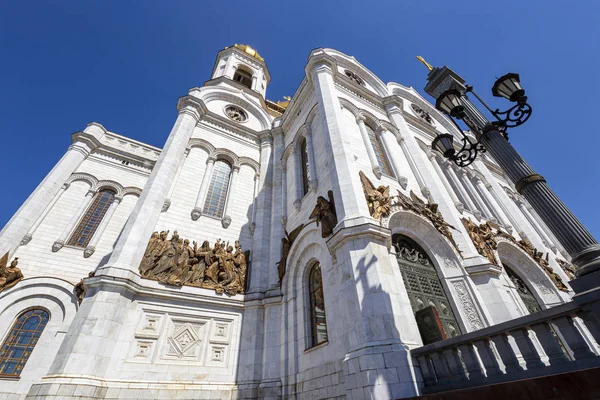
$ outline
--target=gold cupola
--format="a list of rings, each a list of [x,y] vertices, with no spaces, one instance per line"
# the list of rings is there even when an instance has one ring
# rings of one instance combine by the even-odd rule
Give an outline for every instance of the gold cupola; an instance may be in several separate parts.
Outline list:
[[[259,54],[256,50],[249,46],[244,44],[235,44],[234,47],[261,61],[264,62],[264,58],[259,55]]]

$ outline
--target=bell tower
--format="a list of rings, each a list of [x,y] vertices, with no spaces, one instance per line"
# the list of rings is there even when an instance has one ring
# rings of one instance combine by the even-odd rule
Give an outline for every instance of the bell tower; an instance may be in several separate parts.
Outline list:
[[[265,97],[267,86],[270,80],[270,75],[264,60],[255,49],[247,45],[241,44],[236,44],[233,46],[227,47],[218,53],[211,79],[216,79],[221,77],[225,77],[233,81],[237,86],[251,90]]]

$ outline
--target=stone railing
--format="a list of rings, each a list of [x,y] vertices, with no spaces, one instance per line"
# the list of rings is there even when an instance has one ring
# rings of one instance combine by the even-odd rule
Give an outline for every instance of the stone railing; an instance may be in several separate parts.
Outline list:
[[[416,365],[420,367],[424,383],[424,394],[531,378],[555,374],[600,366],[600,360],[597,349],[600,338],[600,324],[593,314],[582,310],[578,304],[571,302],[450,339],[430,344],[411,351]]]

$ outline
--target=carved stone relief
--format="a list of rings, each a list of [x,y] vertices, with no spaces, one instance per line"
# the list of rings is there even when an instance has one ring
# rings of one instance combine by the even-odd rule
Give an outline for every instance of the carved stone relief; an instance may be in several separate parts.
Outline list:
[[[242,122],[246,120],[247,118],[245,111],[240,108],[236,106],[230,105],[225,108],[225,111],[228,117],[234,121],[238,122]]]
[[[335,206],[333,195],[333,191],[329,190],[328,195],[329,200],[321,196],[317,197],[317,203],[310,216],[309,217],[310,220],[316,220],[317,226],[321,223],[322,237],[325,238],[331,235],[335,226],[336,226],[338,221]]]
[[[470,326],[472,330],[476,330],[483,329],[484,325],[479,317],[476,307],[466,286],[465,282],[460,281],[452,282],[458,297],[458,300],[466,316]]]
[[[218,239],[213,248],[206,240],[199,248],[195,240],[190,247],[190,241],[179,237],[176,230],[170,239],[167,239],[168,231],[153,232],[139,267],[140,274],[145,278],[176,286],[190,286],[214,289],[219,294],[224,293],[234,295],[245,291],[249,255],[249,251],[244,252],[237,240],[233,246]]]
[[[496,251],[498,247],[498,240],[503,239],[515,244],[525,252],[532,259],[538,264],[559,290],[564,291],[569,290],[562,280],[560,276],[554,272],[552,267],[549,266],[548,259],[548,253],[544,258],[544,254],[536,249],[528,239],[518,240],[511,235],[505,232],[498,230],[494,231],[489,222],[478,225],[473,222],[469,219],[462,218],[461,220],[468,232],[471,239],[480,255],[485,256],[493,265],[499,265],[496,255]],[[534,279],[535,274],[532,273],[528,278]],[[540,281],[540,289],[546,288]]]
[[[9,253],[7,252],[0,260],[0,292],[13,286],[23,279],[23,275],[20,269],[17,267],[18,263],[18,259],[16,256],[9,266],[8,263]]]
[[[281,259],[277,264],[280,285],[286,272],[287,266],[287,259],[292,246],[295,240],[306,224],[302,224],[289,233],[284,228],[285,237],[281,238],[282,246],[282,255]]]
[[[85,297],[87,290],[83,279],[82,279],[75,285],[74,289],[74,293],[78,300],[78,303],[81,304],[81,303]],[[88,277],[93,277],[95,276],[95,272],[91,271],[88,275]]]
[[[392,196],[390,196],[390,187],[381,185],[376,188],[373,184],[361,170],[359,173],[362,186],[366,201],[368,205],[369,211],[372,217],[378,220],[385,216],[388,216],[391,208],[392,200]]]
[[[432,125],[435,125],[434,121],[430,114],[417,105],[413,103],[412,105],[411,103],[411,107],[415,113],[415,114],[428,123]]]
[[[574,266],[566,261],[557,258],[556,261],[561,267],[569,279],[570,280],[575,279],[575,274],[576,270]]]

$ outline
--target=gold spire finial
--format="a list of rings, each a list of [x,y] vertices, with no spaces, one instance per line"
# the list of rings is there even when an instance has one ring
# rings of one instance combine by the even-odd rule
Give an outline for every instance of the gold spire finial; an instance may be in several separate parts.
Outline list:
[[[433,68],[430,64],[426,62],[422,56],[417,56],[416,58],[421,62],[427,67],[430,72],[431,70],[432,72]]]

